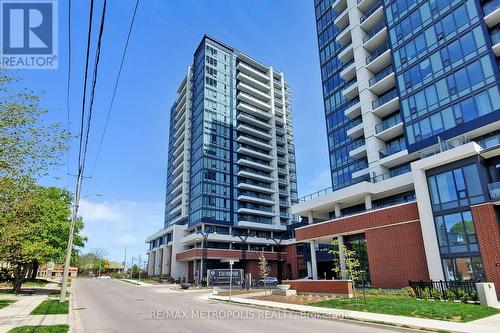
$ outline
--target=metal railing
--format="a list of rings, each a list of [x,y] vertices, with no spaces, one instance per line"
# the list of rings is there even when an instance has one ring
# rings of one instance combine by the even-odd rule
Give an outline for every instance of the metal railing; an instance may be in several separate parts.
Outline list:
[[[383,20],[379,23],[367,33],[368,34],[363,37],[363,43],[365,43],[373,37],[383,29],[385,28],[385,21]]]
[[[381,132],[402,122],[401,115],[402,114],[398,113],[397,114],[386,119],[379,124],[375,126],[376,132],[377,134]]]
[[[382,6],[381,1],[376,2],[371,8],[360,17],[360,23],[362,23],[377,10]]]
[[[390,171],[386,173],[381,174],[372,176],[371,181],[373,183],[377,183],[381,181],[395,177],[412,171],[410,165],[406,165],[406,166]]]
[[[489,15],[491,13],[500,7],[500,0],[492,0],[483,4],[483,11],[485,16]]]
[[[419,153],[420,157],[420,158],[424,158],[435,155],[453,148],[469,143],[471,141],[465,136],[461,136],[459,137],[454,139],[446,140],[442,140],[439,136],[438,139],[438,144],[422,151]]]
[[[389,50],[389,44],[388,46],[387,42],[372,52],[371,55],[366,58],[366,64],[368,64],[377,58],[388,50]]]
[[[385,104],[398,96],[396,88],[382,95],[376,100],[372,102],[372,108],[375,109]]]
[[[380,158],[384,158],[396,153],[403,151],[405,148],[406,150],[406,145],[403,140],[394,144],[389,145],[385,148],[379,151]]]
[[[449,299],[452,294],[454,299],[459,298],[460,291],[466,294],[474,301],[478,301],[476,282],[472,280],[464,281],[439,281],[431,280],[429,281],[409,281],[409,286],[415,291],[416,297],[421,299],[426,297],[434,298],[431,291],[437,291],[442,299]],[[452,290],[453,294],[449,292]]]
[[[394,72],[393,71],[392,65],[390,65],[385,68],[372,77],[369,81],[369,85],[370,87],[384,78],[390,74]]]

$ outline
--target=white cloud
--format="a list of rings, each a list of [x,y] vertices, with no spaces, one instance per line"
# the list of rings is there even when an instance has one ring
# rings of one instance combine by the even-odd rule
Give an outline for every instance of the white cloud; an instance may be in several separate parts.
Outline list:
[[[140,253],[144,258],[147,247],[144,241],[148,236],[162,228],[164,215],[164,205],[160,202],[141,202],[121,200],[96,202],[85,199],[81,199],[79,214],[83,219],[85,226],[82,234],[88,238],[84,251],[87,251],[94,248],[103,248],[109,252],[112,260],[123,261],[124,244],[127,247],[127,252],[129,260],[131,256],[138,256]]]

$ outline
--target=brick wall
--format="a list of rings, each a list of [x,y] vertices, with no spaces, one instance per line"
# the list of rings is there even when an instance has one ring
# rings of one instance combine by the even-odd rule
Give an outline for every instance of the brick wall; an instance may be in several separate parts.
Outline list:
[[[295,290],[299,293],[303,293],[334,294],[347,297],[352,297],[353,291],[352,286],[352,282],[349,280],[298,280],[294,281],[283,281],[283,284],[291,284],[291,289]]]
[[[366,213],[322,223],[315,224],[297,229],[296,232],[296,237],[297,241],[305,240],[325,236],[336,235],[361,230],[389,225],[400,222],[418,220],[419,218],[417,204],[415,203],[409,203],[388,208],[381,209]]]
[[[372,286],[379,288],[400,288],[408,285],[408,280],[428,280],[429,278],[422,236],[419,222],[410,222],[412,223],[399,224],[376,229],[367,230],[365,234],[367,245]]]
[[[472,206],[471,209],[481,254],[482,260],[487,282],[492,282],[495,284],[497,295],[500,295],[500,267],[496,267],[496,263],[500,263],[500,229],[498,224],[494,204],[483,204],[476,206]]]

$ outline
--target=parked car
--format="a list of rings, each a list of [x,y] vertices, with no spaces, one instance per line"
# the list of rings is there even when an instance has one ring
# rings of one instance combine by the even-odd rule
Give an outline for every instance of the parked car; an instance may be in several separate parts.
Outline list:
[[[275,277],[267,277],[266,279],[262,279],[258,281],[258,286],[262,286],[266,285],[267,286],[274,286],[278,285],[279,282],[277,278]]]

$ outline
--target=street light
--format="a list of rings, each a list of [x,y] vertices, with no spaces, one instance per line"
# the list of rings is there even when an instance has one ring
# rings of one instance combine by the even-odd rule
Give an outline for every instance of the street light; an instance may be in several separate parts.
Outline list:
[[[218,233],[215,231],[211,231],[214,229],[210,226],[206,232],[200,231],[196,232],[201,235],[203,239],[202,246],[202,260],[200,269],[201,279],[200,279],[203,284],[204,278],[208,279],[207,274],[207,261],[208,253],[207,242],[208,238],[211,233],[215,235]]]
[[[278,246],[278,250],[279,250],[277,254],[278,266],[278,279],[280,282],[281,284],[282,276],[282,269],[281,260],[282,262],[281,253],[281,245],[283,241],[283,238],[276,239],[271,237],[267,239],[270,240],[274,241],[277,246]],[[269,245],[268,243],[267,245]]]
[[[127,246],[124,244],[122,244],[124,248],[124,255],[123,270],[123,274],[125,277],[126,271],[126,266],[127,250]]]
[[[238,234],[235,232],[233,234],[241,240],[242,248],[242,267],[245,272],[246,260],[246,244],[247,240],[250,235],[247,230],[247,232],[245,236],[242,236]]]

